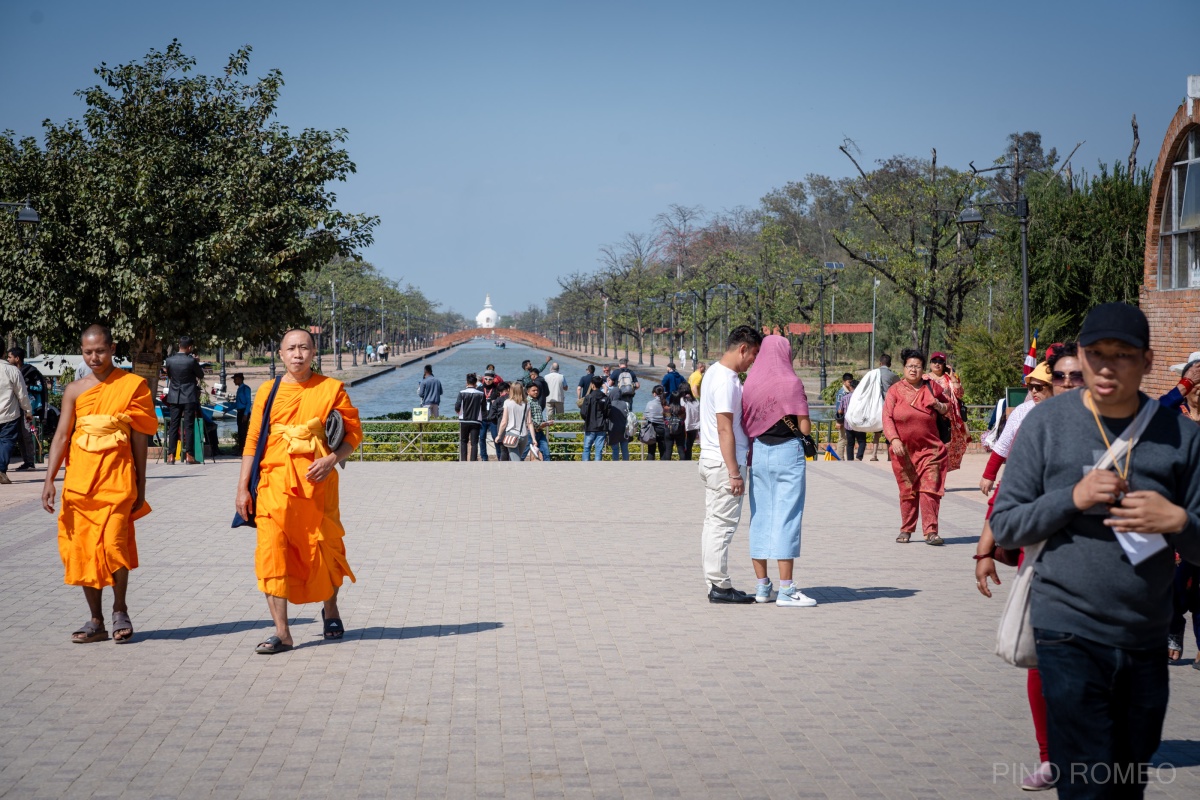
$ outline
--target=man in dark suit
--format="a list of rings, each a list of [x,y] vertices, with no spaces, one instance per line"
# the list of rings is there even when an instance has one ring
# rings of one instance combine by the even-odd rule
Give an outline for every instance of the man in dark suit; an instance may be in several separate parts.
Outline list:
[[[203,370],[196,358],[192,355],[193,341],[189,336],[180,337],[178,351],[164,360],[169,384],[165,401],[170,413],[167,437],[167,451],[166,464],[174,463],[176,442],[180,439],[180,424],[182,421],[182,451],[187,463],[195,464],[193,445],[194,422],[199,412],[200,395],[198,382],[203,380]]]

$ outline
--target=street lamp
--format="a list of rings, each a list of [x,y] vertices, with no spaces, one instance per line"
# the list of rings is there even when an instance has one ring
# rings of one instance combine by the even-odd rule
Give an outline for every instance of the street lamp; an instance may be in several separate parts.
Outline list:
[[[827,369],[825,331],[823,312],[823,296],[825,285],[835,285],[837,281],[836,271],[844,269],[844,262],[825,262],[823,270],[818,272],[815,277],[819,293],[818,300],[820,337],[820,387],[822,394],[827,386]],[[811,278],[807,280],[798,277],[792,282],[792,286],[800,286],[814,281]],[[825,279],[829,273],[824,270],[835,271],[831,278]]]
[[[15,220],[20,225],[35,225],[40,223],[40,217],[38,213],[31,205],[30,201],[27,197],[23,202],[18,203],[0,202],[0,208],[11,209],[16,209]]]
[[[874,367],[876,364],[875,354],[876,350],[876,320],[877,298],[877,290],[881,282],[877,277],[873,281],[872,304],[872,319],[870,367]]]
[[[686,292],[676,292],[674,296],[678,300],[685,299],[690,295],[692,299],[693,309],[692,353],[697,353],[697,329],[698,325],[697,314],[697,303],[698,295],[693,289]]]
[[[1028,199],[1023,195],[1019,195],[1016,200],[1011,202],[1005,201],[986,203],[970,204],[958,215],[957,223],[966,236],[968,247],[973,248],[983,233],[984,218],[979,208],[994,208],[1004,215],[1018,219],[1020,225],[1022,276],[1023,335],[1023,352],[1028,352],[1030,341],[1029,287],[1028,268],[1028,236],[1029,218]]]

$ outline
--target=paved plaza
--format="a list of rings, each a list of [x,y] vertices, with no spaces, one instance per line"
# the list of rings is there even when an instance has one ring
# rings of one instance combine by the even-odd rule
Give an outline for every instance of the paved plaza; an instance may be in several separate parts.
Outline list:
[[[53,519],[33,503],[34,487],[17,483],[0,513],[0,564],[5,572],[6,646],[0,649],[0,797],[355,798],[359,797],[1016,798],[1021,770],[1036,767],[1037,753],[1025,695],[1025,674],[991,655],[994,629],[1008,581],[990,602],[975,591],[971,558],[985,508],[969,489],[983,465],[972,460],[943,503],[943,548],[892,543],[899,522],[895,484],[885,464],[812,463],[798,581],[819,607],[721,606],[707,603],[700,565],[702,487],[694,463],[350,464],[341,477],[349,559],[359,578],[341,596],[348,636],[336,644],[322,641],[318,604],[294,608],[296,651],[267,658],[253,652],[271,624],[253,575],[253,532],[229,530],[237,463],[229,460],[197,467],[152,465],[148,482],[153,514],[137,525],[141,567],[132,575],[130,609],[138,634],[130,646],[67,641],[87,615],[80,589],[63,585]],[[1188,662],[1172,669],[1172,699],[1159,760],[1168,763],[1148,796],[1193,799],[1200,795],[1200,676]],[[735,586],[753,589],[744,523],[733,545]]]

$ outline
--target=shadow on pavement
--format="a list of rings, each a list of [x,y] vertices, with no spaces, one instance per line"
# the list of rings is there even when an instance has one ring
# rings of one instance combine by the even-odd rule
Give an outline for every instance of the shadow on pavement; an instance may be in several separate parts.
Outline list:
[[[942,537],[945,545],[968,544],[975,544],[979,541],[979,536]],[[915,536],[913,541],[916,541]]]
[[[426,625],[402,627],[383,627],[379,626],[357,629],[351,627],[346,630],[345,639],[408,639],[430,637],[441,637],[477,633],[494,630],[504,627],[503,622],[476,622],[470,623],[439,625]]]
[[[1151,759],[1151,764],[1158,766],[1170,765],[1176,768],[1180,768],[1200,766],[1200,741],[1194,740],[1163,740],[1158,750]]]
[[[131,644],[135,642],[155,639],[180,640],[218,635],[227,635],[249,630],[268,628],[272,628],[275,624],[269,619],[236,622],[232,623],[227,622],[171,629],[164,629],[149,631],[138,630]],[[290,621],[290,626],[312,623],[315,619],[309,618],[297,618]]]
[[[818,587],[801,587],[803,592],[814,599],[820,604],[827,604],[889,598],[896,599],[908,598],[913,596],[920,590],[912,589],[903,589],[892,587],[867,587],[857,588],[826,586]]]

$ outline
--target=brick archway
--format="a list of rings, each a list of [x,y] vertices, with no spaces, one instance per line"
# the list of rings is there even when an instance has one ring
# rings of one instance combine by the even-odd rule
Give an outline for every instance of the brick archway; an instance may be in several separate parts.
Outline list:
[[[490,328],[477,328],[448,334],[437,339],[431,345],[438,348],[456,345],[475,338],[483,338],[497,340],[503,339],[516,342],[540,349],[550,349],[554,344],[546,337],[525,331],[514,329]]]

